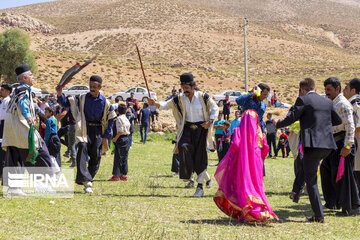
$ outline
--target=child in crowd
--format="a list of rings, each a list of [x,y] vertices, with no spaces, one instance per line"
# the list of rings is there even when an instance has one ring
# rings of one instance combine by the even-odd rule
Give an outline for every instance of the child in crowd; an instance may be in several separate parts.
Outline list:
[[[218,120],[214,122],[215,136],[216,148],[219,162],[221,160],[220,158],[218,148],[219,150],[220,141],[222,136],[223,130],[223,125],[222,125],[225,121],[226,120],[222,120],[222,113],[220,112],[219,111]]]
[[[231,125],[229,121],[225,121],[223,124],[223,131],[218,151],[219,151],[219,163],[226,154],[230,147],[230,140],[231,134],[230,125]]]
[[[277,131],[275,125],[273,124],[274,120],[272,118],[272,113],[268,113],[267,115],[267,119],[269,119],[265,122],[266,132],[266,137],[267,143],[269,146],[269,157],[272,157],[272,148],[274,152],[274,155],[276,155],[276,133]]]
[[[276,158],[278,154],[278,152],[281,148],[283,158],[287,157],[286,156],[286,147],[288,143],[288,137],[285,133],[285,129],[283,127],[281,130],[281,136],[280,134],[278,145],[275,153],[275,157],[273,158]]]
[[[231,121],[230,129],[231,133],[231,140],[232,142],[232,137],[234,136],[232,136],[234,132],[234,129],[240,125],[241,119],[241,112],[239,111],[235,111],[235,119]]]
[[[148,103],[144,103],[143,107],[140,111],[140,119],[141,123],[140,128],[141,142],[143,142],[145,144],[147,140],[148,131],[150,118],[151,116],[151,112],[149,108],[147,107],[149,106]]]
[[[60,168],[61,166],[61,158],[60,154],[61,144],[60,140],[57,134],[58,132],[58,126],[57,121],[54,116],[55,111],[54,108],[50,107],[46,107],[45,110],[45,114],[46,122],[41,124],[42,128],[45,129],[45,142],[47,146],[50,155],[54,157],[59,166]]]
[[[135,116],[133,111],[135,111],[130,107],[128,107],[126,112],[126,116],[128,119],[130,123],[130,136],[129,134],[130,142],[130,148],[131,148],[133,141],[132,134],[133,136],[134,128],[134,124],[133,124]]]
[[[119,104],[118,109],[119,116],[115,119],[116,131],[116,135],[113,139],[115,146],[114,162],[113,167],[112,178],[109,179],[109,181],[128,181],[127,175],[128,171],[128,153],[130,148],[131,142],[130,137],[130,122],[126,116],[127,108],[125,104]]]
[[[151,120],[153,125],[155,123],[155,119],[156,117],[156,121],[158,121],[159,111],[159,110],[156,106],[150,106],[151,116]]]
[[[229,95],[225,95],[225,99],[223,101],[223,110],[224,120],[229,120],[230,111],[230,107],[231,103],[229,97]]]

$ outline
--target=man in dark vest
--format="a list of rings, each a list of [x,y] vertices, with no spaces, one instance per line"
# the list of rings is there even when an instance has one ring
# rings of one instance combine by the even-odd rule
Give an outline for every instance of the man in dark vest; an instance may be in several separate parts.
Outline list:
[[[179,153],[180,167],[179,178],[186,180],[190,180],[193,172],[196,172],[198,176],[197,179],[198,185],[194,197],[200,197],[204,195],[203,185],[207,172],[208,159],[207,154],[207,149],[214,149],[211,130],[214,120],[217,118],[219,111],[217,104],[207,94],[197,90],[193,75],[190,73],[185,73],[180,76],[180,80],[183,93],[165,102],[157,103],[154,99],[149,100],[150,105],[157,106],[160,110],[165,109],[172,109],[177,125],[177,129],[178,129],[174,153]]]
[[[111,107],[110,103],[100,92],[102,85],[102,77],[95,75],[91,77],[89,82],[90,92],[85,94],[66,98],[62,93],[62,88],[56,88],[58,101],[63,107],[70,107],[71,111],[76,123],[76,131],[77,155],[76,160],[77,168],[76,183],[83,185],[85,193],[92,193],[92,182],[99,168],[102,152],[102,147],[108,144],[107,141],[108,137],[112,134],[113,120],[116,116],[115,112]],[[87,156],[89,156],[89,161],[87,167]]]

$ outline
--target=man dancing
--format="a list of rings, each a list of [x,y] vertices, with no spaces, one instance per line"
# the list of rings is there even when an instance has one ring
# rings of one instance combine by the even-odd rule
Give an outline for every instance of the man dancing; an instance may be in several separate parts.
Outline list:
[[[77,167],[76,184],[83,184],[85,193],[92,193],[92,182],[99,168],[102,151],[102,145],[107,144],[107,139],[112,132],[113,124],[113,120],[116,116],[115,111],[110,108],[111,104],[100,92],[102,85],[102,77],[95,75],[90,77],[89,87],[91,88],[89,93],[67,98],[62,94],[62,87],[56,87],[58,102],[64,107],[70,107],[71,111],[76,122],[76,142],[78,147],[76,161]],[[87,154],[90,159],[87,167]]]
[[[17,79],[20,83],[20,85],[13,89],[6,113],[4,123],[4,131],[2,147],[6,148],[5,167],[20,167],[20,171],[25,171],[21,168],[25,166],[28,167],[34,166],[43,167],[55,167],[51,159],[45,143],[38,132],[35,129],[35,146],[38,152],[38,154],[34,165],[26,160],[29,153],[28,135],[31,124],[35,124],[36,115],[31,92],[31,87],[34,82],[34,77],[28,65],[24,64],[17,67],[15,71],[17,75]],[[8,188],[8,194],[15,196],[24,196],[27,195],[18,188]],[[4,185],[7,186],[7,178],[5,175],[4,181]],[[53,169],[49,169],[50,173]]]
[[[149,100],[150,105],[156,105],[160,110],[165,109],[172,109],[176,122],[178,131],[177,134],[177,141],[174,152],[179,153],[180,165],[180,170],[179,175],[180,179],[189,180],[194,170],[198,175],[197,179],[198,185],[194,197],[200,197],[204,195],[203,184],[207,172],[206,171],[208,163],[207,148],[214,149],[214,145],[212,139],[212,135],[211,128],[214,121],[217,117],[219,113],[218,107],[214,101],[207,94],[197,90],[193,75],[190,73],[183,73],[180,77],[181,86],[183,93],[165,102],[158,103],[152,99]]]

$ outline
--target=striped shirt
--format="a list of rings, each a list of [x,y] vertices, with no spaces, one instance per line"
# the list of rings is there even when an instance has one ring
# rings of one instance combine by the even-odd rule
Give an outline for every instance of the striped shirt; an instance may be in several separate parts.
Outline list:
[[[342,93],[340,93],[333,101],[333,103],[342,120],[342,124],[333,127],[333,132],[334,134],[345,130],[346,134],[345,135],[344,146],[348,146],[351,147],[354,143],[354,138],[355,128],[353,116],[353,108],[349,101],[344,97]]]

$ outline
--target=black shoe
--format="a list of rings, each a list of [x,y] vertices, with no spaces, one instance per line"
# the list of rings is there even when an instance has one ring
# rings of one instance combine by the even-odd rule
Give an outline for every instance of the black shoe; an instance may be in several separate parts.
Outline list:
[[[351,209],[349,213],[350,216],[355,216],[360,215],[360,207],[359,207],[355,209]]]
[[[306,217],[306,221],[309,222],[313,222],[324,223],[324,218],[322,217],[317,217],[313,216],[311,217]]]
[[[341,209],[336,206],[332,206],[326,203],[323,205],[323,208],[326,208],[330,210],[338,210]]]
[[[342,210],[341,212],[337,212],[336,215],[337,216],[342,217],[351,216],[355,216],[360,215],[360,208],[355,208],[357,209],[352,209],[348,211],[349,210]]]
[[[292,192],[290,195],[290,200],[291,198],[294,203],[298,203],[300,198],[300,193],[298,193]]]
[[[207,188],[211,188],[212,186],[212,180],[211,179],[207,181],[206,182],[206,186]]]
[[[187,188],[194,188],[194,183],[195,182],[191,181],[184,187]]]

